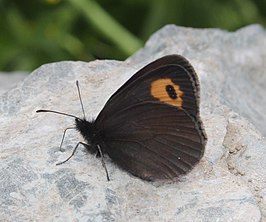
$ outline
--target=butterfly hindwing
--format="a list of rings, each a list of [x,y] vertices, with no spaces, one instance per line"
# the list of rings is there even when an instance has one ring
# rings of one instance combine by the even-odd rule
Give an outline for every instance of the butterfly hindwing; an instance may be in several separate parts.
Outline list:
[[[144,179],[148,180],[167,179],[177,177],[182,174],[186,173],[191,170],[194,165],[198,162],[202,155],[204,150],[202,142],[202,138],[199,133],[199,130],[186,112],[179,110],[172,106],[165,105],[158,102],[143,102],[133,107],[126,112],[118,116],[111,123],[107,124],[110,128],[106,128],[104,132],[104,146],[108,154],[118,165],[135,175]]]

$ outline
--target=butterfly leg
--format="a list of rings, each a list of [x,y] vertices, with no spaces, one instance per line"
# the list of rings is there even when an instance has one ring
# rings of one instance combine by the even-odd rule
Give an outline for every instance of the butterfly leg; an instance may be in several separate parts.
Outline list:
[[[66,162],[73,157],[79,145],[82,145],[86,147],[90,147],[89,145],[82,142],[78,142],[73,151],[71,155],[65,160],[61,162],[57,163],[56,164],[56,165],[60,165]],[[100,146],[98,144],[97,146],[98,152],[101,158],[101,162],[103,167],[104,167],[106,174],[107,180],[110,181],[109,175],[103,158],[104,157]]]
[[[100,155],[101,159],[102,166],[104,167],[106,173],[107,181],[110,181],[109,175],[103,158],[104,157],[100,146],[97,144],[98,154]]]
[[[68,161],[75,153],[79,145],[81,144],[85,146],[89,146],[88,145],[82,142],[78,142],[73,151],[71,155],[65,160],[61,162],[57,163],[56,164],[56,165],[60,165]]]
[[[59,149],[62,153],[62,146],[65,136],[65,135],[67,131],[68,130],[73,129],[77,129],[74,127],[69,127],[65,129],[63,135]]]

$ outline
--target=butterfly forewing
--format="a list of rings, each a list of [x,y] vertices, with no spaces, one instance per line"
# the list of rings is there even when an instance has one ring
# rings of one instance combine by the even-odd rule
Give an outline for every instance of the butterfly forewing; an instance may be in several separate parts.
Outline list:
[[[134,84],[134,82],[138,80],[138,78],[160,67],[172,65],[176,65],[181,67],[188,72],[192,79],[193,83],[195,86],[195,92],[198,93],[199,91],[199,83],[198,78],[194,69],[187,59],[182,56],[173,54],[174,55],[168,55],[158,59],[152,62],[141,69],[136,73],[121,87],[112,95],[108,102],[111,102],[113,98],[114,98],[120,93],[124,93],[124,90],[127,91],[128,86],[132,84]]]
[[[136,80],[135,80],[133,84],[128,84],[127,88],[123,92],[111,97],[107,102],[105,106],[98,116],[98,122],[102,121],[103,123],[106,119],[111,118],[111,115],[117,115],[118,112],[122,113],[121,112],[128,107],[138,103],[142,101],[152,101],[156,100],[166,104],[175,106],[180,109],[185,109],[195,120],[198,116],[198,95],[195,89],[195,84],[190,74],[186,70],[179,66],[173,65],[169,65],[167,66],[163,66],[153,70],[148,73],[145,73]],[[176,100],[170,97],[166,90],[167,85],[175,89],[178,97]]]

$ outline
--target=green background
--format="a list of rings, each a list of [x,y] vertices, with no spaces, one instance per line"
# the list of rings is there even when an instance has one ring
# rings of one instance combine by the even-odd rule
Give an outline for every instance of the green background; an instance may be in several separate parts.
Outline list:
[[[151,34],[167,24],[198,28],[220,28],[233,31],[249,24],[259,23],[265,27],[266,23],[266,0],[96,0],[0,0],[0,10],[1,14],[0,25],[0,70],[5,71],[24,70],[31,71],[45,63],[67,60],[77,60],[88,61],[96,59],[118,59],[123,60],[142,47]]]

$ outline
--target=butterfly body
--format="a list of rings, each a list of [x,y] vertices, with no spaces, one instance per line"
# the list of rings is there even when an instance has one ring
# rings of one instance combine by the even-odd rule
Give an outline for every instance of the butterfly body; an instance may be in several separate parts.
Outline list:
[[[84,118],[85,119],[80,119],[76,118],[75,121],[76,128],[80,133],[86,141],[86,144],[88,144],[88,147],[86,146],[89,152],[93,154],[93,153],[97,152],[97,148],[96,146],[100,143],[98,142],[102,140],[101,135],[97,129],[95,125],[95,120],[93,120],[89,121]]]

